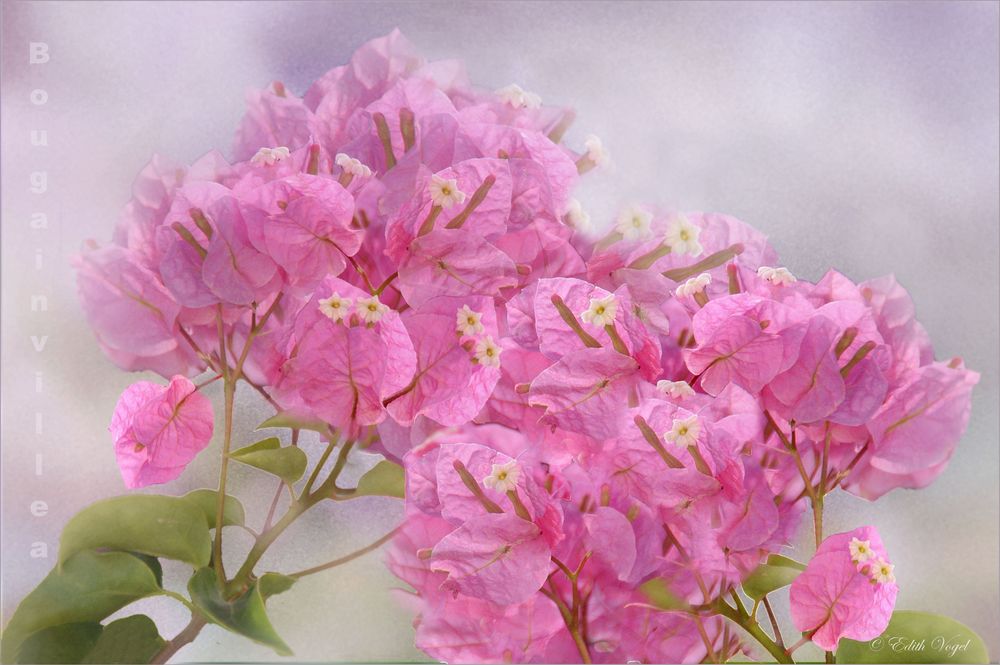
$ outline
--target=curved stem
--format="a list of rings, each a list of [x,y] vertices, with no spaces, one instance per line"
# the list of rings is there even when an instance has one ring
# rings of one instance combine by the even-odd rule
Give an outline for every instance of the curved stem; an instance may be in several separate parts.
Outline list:
[[[194,614],[187,626],[171,640],[167,642],[158,653],[154,655],[150,662],[151,664],[160,665],[167,663],[182,647],[190,643],[195,639],[207,622],[200,614]]]
[[[729,619],[742,628],[762,645],[775,659],[779,663],[795,663],[788,653],[773,640],[762,630],[757,622],[750,618],[740,604],[735,608],[720,600],[713,607],[719,614]]]
[[[377,549],[389,541],[401,530],[402,526],[399,526],[372,543],[352,553],[331,561],[296,572],[289,574],[290,577],[299,578],[319,572],[345,564],[366,554]]]
[[[219,348],[220,370],[224,383],[224,435],[220,474],[217,488],[216,525],[224,524],[224,506],[233,421],[233,408],[235,392],[235,382],[229,371],[226,355],[226,342],[222,317],[222,306],[219,304],[216,315]],[[219,526],[215,529],[215,537],[213,543],[213,563],[220,588],[224,588],[226,583],[226,576],[222,553],[223,528]]]

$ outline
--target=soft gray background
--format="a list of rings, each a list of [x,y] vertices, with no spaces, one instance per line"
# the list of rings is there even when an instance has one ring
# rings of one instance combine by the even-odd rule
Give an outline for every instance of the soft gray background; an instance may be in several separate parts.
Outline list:
[[[982,374],[968,433],[947,472],[928,491],[893,493],[875,505],[843,495],[830,501],[829,532],[868,523],[878,526],[895,562],[901,591],[897,607],[939,611],[973,626],[1000,656],[998,605],[998,5],[994,3],[719,4],[617,3],[370,4],[342,3],[4,3],[3,7],[3,617],[52,565],[27,555],[30,542],[46,542],[54,550],[61,524],[86,503],[123,492],[106,429],[118,393],[134,379],[104,360],[81,318],[68,262],[85,238],[108,239],[133,177],[155,150],[189,162],[212,146],[226,150],[243,109],[243,90],[278,79],[297,92],[368,39],[399,26],[429,58],[462,57],[475,82],[493,88],[516,82],[553,103],[574,105],[580,113],[571,141],[596,132],[615,155],[616,169],[587,178],[579,196],[599,224],[633,199],[734,214],[767,232],[791,271],[814,280],[830,265],[859,280],[892,271],[909,289],[941,359],[960,354]],[[301,659],[396,659],[414,657],[409,616],[384,592],[394,582],[373,556],[319,576],[273,601],[273,622]],[[356,548],[391,528],[400,513],[395,503],[372,500],[348,513],[321,507],[287,536],[267,563],[287,569],[319,562]],[[268,660],[269,651],[212,628],[180,655],[187,660]],[[257,521],[272,490],[241,471],[234,484]],[[214,485],[216,462],[207,454],[167,490]],[[53,57],[45,66],[27,66],[27,40],[48,41]],[[164,634],[173,635],[187,618],[177,606],[158,614]],[[42,197],[28,194],[28,173],[47,169],[51,188]],[[48,210],[53,228],[32,232],[26,222],[34,210]],[[257,407],[241,413],[237,442],[248,441]],[[41,109],[27,103],[28,90],[45,87],[51,100]],[[30,148],[28,130],[49,129],[49,147]],[[49,312],[30,313],[29,297],[49,293]],[[31,517],[29,503],[46,500],[48,515]],[[48,334],[48,346],[37,354],[28,337]],[[34,412],[44,412],[44,434],[34,435]],[[35,452],[44,454],[43,477],[34,475]],[[44,391],[34,393],[34,372],[43,371]],[[34,270],[34,250],[43,249],[43,269]]]

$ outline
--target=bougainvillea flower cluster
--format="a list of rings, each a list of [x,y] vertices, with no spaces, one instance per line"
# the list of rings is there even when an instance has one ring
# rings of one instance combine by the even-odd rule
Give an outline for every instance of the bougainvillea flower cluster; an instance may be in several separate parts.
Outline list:
[[[136,383],[120,398],[111,427],[122,475],[130,488],[173,480],[213,434],[210,404],[190,378],[225,368],[266,396],[275,409],[379,452],[405,470],[405,520],[387,552],[389,568],[407,585],[404,596],[415,612],[416,645],[434,659],[465,662],[722,662],[745,647],[728,602],[755,569],[793,544],[805,512],[837,488],[873,500],[896,488],[923,488],[944,470],[968,421],[971,390],[979,377],[958,359],[937,361],[907,293],[891,276],[856,283],[833,269],[815,283],[787,271],[763,234],[729,215],[633,204],[592,234],[588,216],[573,196],[579,178],[609,161],[599,138],[563,139],[574,115],[513,84],[494,91],[473,87],[459,62],[425,62],[397,31],[363,46],[347,64],[327,72],[299,98],[279,82],[251,93],[231,161],[213,151],[187,168],[157,157],[141,172],[110,246],[89,246],[78,259],[80,294],[88,321],[108,357],[126,371],[155,371],[170,384]],[[898,590],[889,555],[872,526],[826,538],[790,589],[794,626],[826,651],[843,638],[870,639],[886,628]],[[649,583],[659,584],[674,604],[650,601]]]

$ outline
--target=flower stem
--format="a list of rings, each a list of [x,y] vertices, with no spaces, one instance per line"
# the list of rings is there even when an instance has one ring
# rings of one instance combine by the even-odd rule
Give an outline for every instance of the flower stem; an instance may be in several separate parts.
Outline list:
[[[401,529],[401,526],[394,529],[370,544],[352,553],[331,561],[296,572],[288,574],[290,577],[299,578],[316,573],[345,564],[366,554],[377,549],[393,538]]]
[[[742,628],[767,650],[775,659],[779,663],[794,663],[789,654],[763,631],[757,622],[748,615],[737,598],[737,604],[735,608],[720,599],[712,607],[721,615],[729,619]]]
[[[195,639],[207,622],[200,614],[194,614],[186,627],[171,640],[165,643],[159,652],[155,654],[149,662],[155,665],[165,664],[184,646],[190,643]]]

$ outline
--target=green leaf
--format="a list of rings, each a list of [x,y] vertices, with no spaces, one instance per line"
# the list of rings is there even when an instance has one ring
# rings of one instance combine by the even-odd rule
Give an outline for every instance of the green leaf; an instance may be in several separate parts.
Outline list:
[[[217,501],[218,491],[206,489],[199,489],[185,494],[182,498],[193,503],[199,507],[205,515],[209,529],[214,529],[217,511]],[[242,526],[245,522],[245,509],[239,500],[232,496],[227,494],[224,501],[223,526]]]
[[[217,584],[215,570],[204,568],[195,573],[189,582],[188,589],[193,602],[200,608],[216,623],[234,632],[273,649],[281,656],[293,655],[291,651],[276,632],[267,617],[263,598],[257,583],[253,584],[241,597],[228,602],[221,594]]]
[[[211,538],[203,512],[196,504],[183,498],[157,495],[129,495],[100,501],[86,508],[71,519],[64,529],[60,540],[59,565],[81,550],[101,548],[135,552],[182,561],[199,568],[208,564],[211,550]]]
[[[291,588],[297,580],[296,578],[278,573],[268,572],[261,576],[258,582],[258,586],[262,597],[265,601],[270,597],[284,592]]]
[[[158,632],[156,625],[148,616],[139,614],[120,619],[106,625],[96,644],[81,662],[95,664],[147,664],[164,646],[165,642]]]
[[[747,596],[755,600],[760,600],[768,594],[780,588],[790,585],[806,567],[804,564],[784,556],[773,554],[768,557],[767,561],[752,572],[743,583],[743,589]]]
[[[162,566],[156,557],[151,556],[136,552],[130,552],[130,554],[138,558],[146,564],[153,573],[155,579],[158,586],[162,586],[163,573]]]
[[[381,460],[360,478],[354,496],[388,496],[402,498],[404,497],[405,480],[404,469],[399,465],[388,460]]]
[[[304,473],[307,463],[307,456],[301,449],[295,446],[282,447],[279,438],[272,437],[232,452],[230,456],[234,460],[262,470],[280,477],[287,483],[291,484],[298,480]]]
[[[136,600],[160,593],[161,589],[148,565],[138,558],[125,552],[99,552],[83,551],[49,573],[43,581],[21,601],[7,625],[0,648],[0,662],[14,662],[23,642],[32,634],[45,629],[66,624],[89,622],[98,622]]]
[[[953,619],[941,615],[915,611],[901,610],[893,613],[888,626],[881,636],[868,642],[860,642],[848,639],[841,639],[836,652],[836,663],[990,663],[986,646],[980,637],[968,627]]]
[[[330,433],[329,425],[321,421],[304,418],[294,415],[288,412],[280,412],[256,426],[257,431],[267,428],[283,428],[315,431],[325,435]]]
[[[650,604],[662,610],[673,611],[677,610],[686,611],[690,609],[689,604],[682,599],[677,597],[669,588],[663,579],[659,578],[655,578],[640,585],[639,589],[647,598]]]
[[[98,641],[103,628],[99,622],[81,622],[53,626],[37,632],[25,639],[18,653],[16,663],[50,664],[55,663],[80,663]]]

